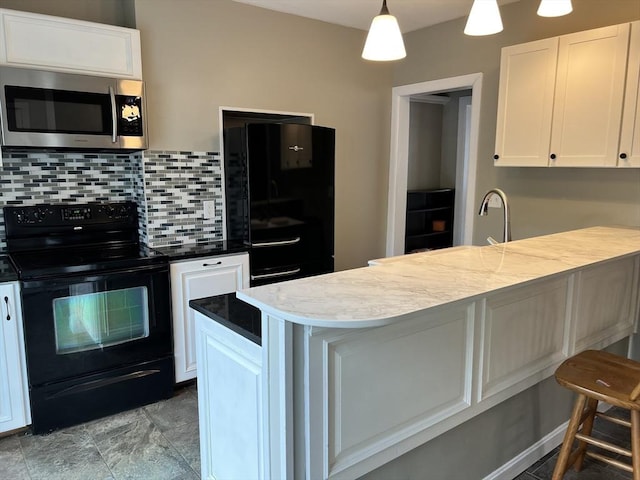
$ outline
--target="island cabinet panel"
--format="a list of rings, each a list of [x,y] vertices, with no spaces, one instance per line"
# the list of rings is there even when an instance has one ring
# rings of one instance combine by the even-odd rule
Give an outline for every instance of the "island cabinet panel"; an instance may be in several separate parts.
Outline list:
[[[481,386],[480,401],[524,381],[530,380],[539,381],[536,375],[556,366],[564,357],[564,347],[565,329],[569,319],[569,290],[570,276],[565,277],[551,282],[545,281],[512,290],[505,293],[489,296],[486,301],[482,322],[482,341]]]
[[[317,476],[312,473],[310,478],[340,478],[344,470],[362,468],[358,465],[363,459],[404,442],[413,442],[435,424],[470,407],[472,383],[474,312],[474,305],[464,305],[443,312],[417,316],[407,321],[377,329],[321,332],[309,337],[309,365],[320,364],[323,370],[315,372],[325,378],[322,405],[316,405],[317,411],[309,411],[309,419],[324,426],[322,443],[328,446],[323,462],[325,473]],[[309,444],[310,454],[314,451],[322,451],[321,446]],[[312,378],[313,384],[321,378]]]
[[[61,71],[72,73],[135,79],[142,79],[140,32],[135,29],[78,20],[5,9],[0,9],[0,54],[0,64],[19,67]]]
[[[637,308],[639,257],[627,258],[586,269],[577,274],[577,282],[575,305],[575,333],[571,343],[575,345],[574,352],[578,352],[588,348],[601,348],[632,333],[638,312]]]
[[[198,359],[204,364],[198,370],[198,387],[201,475],[202,479],[265,479],[264,465],[262,370],[262,350],[260,346],[201,314],[196,312]]]

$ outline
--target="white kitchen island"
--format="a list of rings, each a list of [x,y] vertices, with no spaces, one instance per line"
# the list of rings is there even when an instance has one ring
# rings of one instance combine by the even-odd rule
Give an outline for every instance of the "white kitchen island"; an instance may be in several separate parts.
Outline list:
[[[564,358],[587,348],[604,348],[631,335],[637,323],[639,305],[640,229],[597,227],[482,247],[459,248],[441,252],[409,255],[376,261],[373,266],[238,291],[236,297],[262,310],[262,338],[258,358],[255,349],[248,356],[230,346],[227,351],[248,374],[243,385],[217,395],[239,405],[233,396],[250,394],[253,402],[237,415],[247,420],[241,433],[252,438],[250,453],[223,468],[230,478],[317,479],[359,478],[548,378]],[[201,427],[204,478],[216,478],[216,465],[206,466],[208,451],[220,443],[207,401],[220,393],[220,381],[210,374],[206,379],[199,376]],[[212,347],[218,356],[225,339],[219,337],[214,346],[200,330],[213,322],[204,314],[198,313],[198,355],[205,357]],[[216,454],[208,459],[217,463],[226,457]]]

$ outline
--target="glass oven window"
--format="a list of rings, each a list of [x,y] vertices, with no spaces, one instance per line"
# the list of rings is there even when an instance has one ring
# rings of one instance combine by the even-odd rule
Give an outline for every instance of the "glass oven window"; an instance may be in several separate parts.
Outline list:
[[[53,299],[54,324],[56,343],[56,353],[60,355],[89,350],[100,349],[149,336],[148,291],[144,286],[100,292],[90,292],[94,285],[90,283],[70,286],[71,296]]]

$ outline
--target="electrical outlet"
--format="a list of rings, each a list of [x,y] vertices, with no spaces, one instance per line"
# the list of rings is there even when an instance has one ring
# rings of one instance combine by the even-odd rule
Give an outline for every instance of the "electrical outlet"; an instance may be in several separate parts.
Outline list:
[[[208,201],[203,201],[203,217],[204,219],[213,220],[215,217],[215,200],[206,200]]]
[[[493,208],[500,208],[502,207],[502,203],[501,198],[495,193],[490,196],[488,204],[488,207]]]

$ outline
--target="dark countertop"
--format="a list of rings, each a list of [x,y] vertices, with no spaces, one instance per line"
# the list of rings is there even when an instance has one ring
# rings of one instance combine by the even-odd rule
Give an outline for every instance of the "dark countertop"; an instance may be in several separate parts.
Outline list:
[[[244,243],[236,241],[215,241],[217,242],[203,243],[184,244],[173,246],[154,247],[154,249],[168,256],[171,261],[183,260],[193,258],[230,254],[246,252],[249,248]]]
[[[188,305],[197,311],[255,343],[261,346],[261,312],[256,308],[236,298],[235,292],[226,294],[199,299],[191,300]]]
[[[0,255],[0,283],[16,281],[18,280],[18,278],[8,257],[9,256],[4,256]]]

